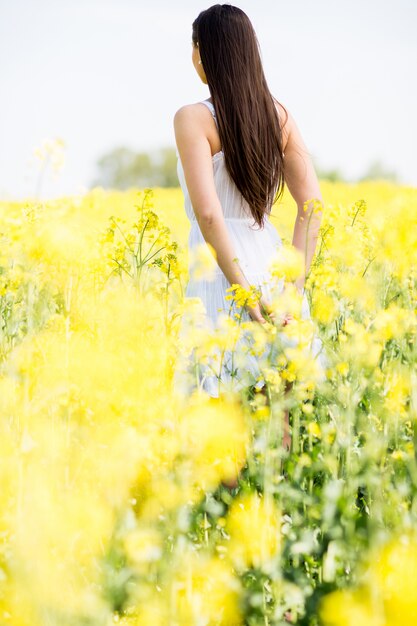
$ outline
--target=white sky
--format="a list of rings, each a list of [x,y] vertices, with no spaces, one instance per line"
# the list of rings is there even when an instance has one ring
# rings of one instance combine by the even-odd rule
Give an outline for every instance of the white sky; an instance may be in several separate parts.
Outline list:
[[[95,163],[102,154],[116,146],[125,145],[138,150],[149,150],[174,144],[172,121],[175,111],[184,104],[201,100],[209,96],[208,88],[200,82],[191,63],[191,23],[200,11],[214,3],[197,0],[149,0],[0,0],[0,198],[23,198],[34,194],[39,164],[31,165],[33,151],[45,138],[61,137],[66,143],[66,164],[55,181],[49,174],[42,188],[44,197],[81,192],[95,177]],[[248,14],[258,35],[270,90],[293,114],[310,151],[320,167],[339,168],[349,179],[361,175],[373,160],[378,159],[388,168],[397,172],[402,182],[417,186],[416,150],[417,138],[417,35],[417,2],[413,0],[242,0],[235,3]]]

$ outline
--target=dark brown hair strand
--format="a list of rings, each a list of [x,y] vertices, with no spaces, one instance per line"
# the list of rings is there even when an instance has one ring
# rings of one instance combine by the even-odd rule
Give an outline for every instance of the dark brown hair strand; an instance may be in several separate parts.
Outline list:
[[[263,69],[258,40],[248,16],[240,9],[229,4],[216,4],[200,13],[192,25],[192,44],[199,47],[201,59],[217,118],[219,133],[227,171],[249,206],[253,217],[257,224],[262,227],[265,213],[269,213],[274,202],[281,197],[284,191],[284,167],[281,125],[274,98],[269,90]]]

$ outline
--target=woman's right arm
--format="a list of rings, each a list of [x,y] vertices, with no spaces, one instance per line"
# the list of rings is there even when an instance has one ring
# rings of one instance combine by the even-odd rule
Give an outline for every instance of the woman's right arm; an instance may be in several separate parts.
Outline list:
[[[216,253],[216,260],[220,268],[230,284],[237,283],[248,289],[249,284],[238,264],[235,260],[236,256],[215,186],[214,179],[211,149],[205,130],[206,122],[205,112],[201,107],[194,105],[188,105],[179,109],[174,116],[174,126],[176,142],[184,173],[186,183],[192,206],[202,234],[206,242],[210,244]],[[261,313],[259,304],[253,309],[247,308],[252,318],[262,323],[266,321]]]

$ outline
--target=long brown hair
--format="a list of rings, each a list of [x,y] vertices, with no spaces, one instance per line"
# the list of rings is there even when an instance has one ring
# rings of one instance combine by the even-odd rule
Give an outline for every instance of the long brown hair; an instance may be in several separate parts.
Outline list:
[[[201,12],[192,24],[192,44],[198,47],[217,119],[220,139],[225,160],[226,169],[249,206],[254,220],[262,228],[265,213],[269,213],[274,202],[281,197],[284,191],[284,171],[282,131],[274,99],[269,90],[263,70],[258,41],[253,27],[247,15],[240,9],[229,4],[216,4]]]

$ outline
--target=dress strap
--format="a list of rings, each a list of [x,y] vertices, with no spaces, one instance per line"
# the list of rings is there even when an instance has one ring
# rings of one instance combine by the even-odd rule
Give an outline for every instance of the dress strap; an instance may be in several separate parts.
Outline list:
[[[215,110],[213,104],[207,100],[203,100],[205,101],[200,101],[208,107],[217,125],[217,120]]]

